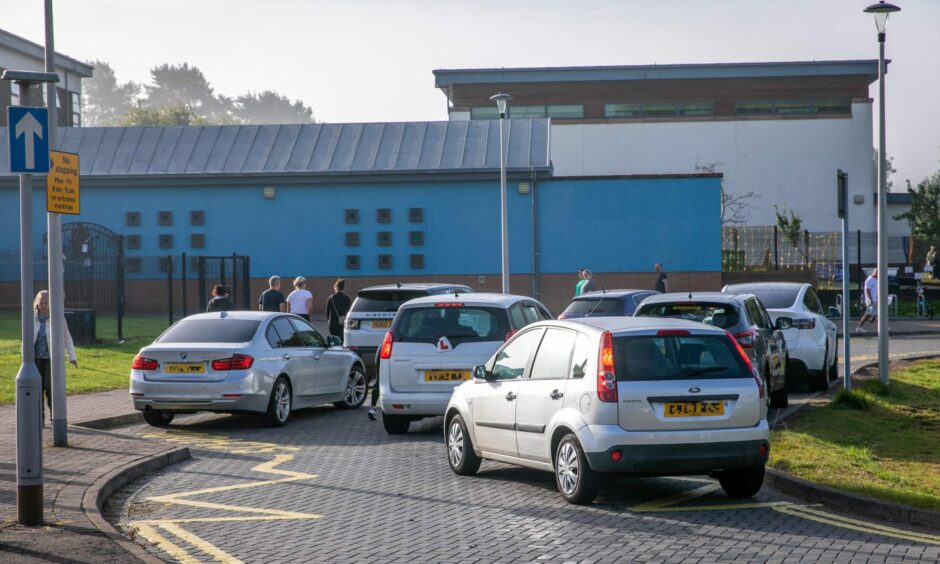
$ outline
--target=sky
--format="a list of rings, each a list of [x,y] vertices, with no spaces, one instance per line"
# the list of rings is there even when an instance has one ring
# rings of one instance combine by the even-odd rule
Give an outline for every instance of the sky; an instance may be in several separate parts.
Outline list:
[[[80,60],[109,61],[120,79],[146,83],[152,66],[187,62],[200,68],[217,92],[230,96],[270,88],[310,106],[317,120],[331,122],[447,120],[445,95],[434,87],[433,69],[450,68],[656,64],[857,59],[877,59],[878,49],[873,16],[861,12],[870,0],[502,0],[59,0],[55,6],[56,51]],[[897,0],[903,11],[891,16],[888,24],[887,57],[892,60],[886,80],[887,154],[894,157],[896,191],[910,178],[914,183],[940,169],[940,0]],[[0,27],[36,42],[43,43],[43,0],[0,0]],[[877,82],[869,89],[877,105]]]

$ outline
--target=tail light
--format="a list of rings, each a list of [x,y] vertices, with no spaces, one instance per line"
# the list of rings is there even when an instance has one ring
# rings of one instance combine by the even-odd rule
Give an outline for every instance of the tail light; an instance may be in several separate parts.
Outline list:
[[[243,370],[251,368],[254,360],[252,356],[239,354],[235,354],[231,357],[223,359],[212,360],[211,365],[212,369],[216,371]]]
[[[752,376],[757,384],[759,391],[759,397],[762,399],[766,398],[764,385],[760,375],[753,365],[750,359],[737,339],[730,332],[726,332],[729,338],[734,345],[741,358],[746,365]]]
[[[516,332],[515,330],[510,330],[506,333],[504,341],[508,341]]]
[[[660,337],[669,336],[689,336],[691,335],[690,331],[686,330],[660,330],[655,334]]]
[[[618,395],[614,363],[611,333],[609,331],[602,334],[599,352],[597,382],[597,392],[599,401],[616,403],[618,400]]]
[[[752,330],[748,330],[741,332],[734,335],[733,336],[738,344],[742,347],[747,348],[752,348],[755,346],[757,335],[756,331]]]
[[[461,302],[442,302],[440,303],[435,303],[435,307],[442,307],[446,308],[459,307],[463,307],[465,304]]]
[[[379,356],[380,360],[385,360],[390,359],[392,354],[393,344],[393,337],[391,332],[387,332],[383,340],[381,347]]]
[[[351,319],[347,318],[345,322],[345,328],[352,330],[358,330],[360,326],[360,319]]]
[[[159,363],[155,360],[143,357],[138,353],[134,358],[132,364],[132,369],[139,370],[157,370],[159,367]]]

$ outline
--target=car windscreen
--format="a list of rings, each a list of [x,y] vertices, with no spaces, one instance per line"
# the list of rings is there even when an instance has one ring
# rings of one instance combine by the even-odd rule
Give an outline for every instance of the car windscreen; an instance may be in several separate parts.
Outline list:
[[[260,320],[255,320],[220,318],[221,319],[183,319],[168,329],[159,338],[156,342],[163,343],[244,343],[252,340],[260,324]]]
[[[658,317],[682,319],[700,322],[724,329],[731,329],[739,323],[739,314],[735,305],[726,303],[690,302],[672,302],[643,304],[636,312],[636,317]]]
[[[579,298],[572,301],[564,311],[560,318],[572,318],[596,316],[603,316],[624,315],[625,307],[622,298],[614,298],[610,297],[602,298]]]
[[[796,301],[798,293],[798,288],[792,291],[788,290],[746,290],[741,293],[749,293],[755,295],[767,309],[786,309],[792,307]]]
[[[614,367],[618,381],[646,381],[702,379],[752,378],[752,376],[729,338],[724,335],[700,335],[674,336],[629,336],[613,338]]]
[[[427,292],[418,290],[414,291],[390,290],[392,291],[360,291],[351,309],[351,313],[366,312],[396,312],[403,303],[412,299],[428,295]]]
[[[429,343],[437,344],[441,337],[446,337],[454,348],[461,343],[493,341],[504,341],[510,330],[507,312],[500,308],[477,306],[433,306],[429,307],[409,307],[400,311],[392,327],[394,342]]]

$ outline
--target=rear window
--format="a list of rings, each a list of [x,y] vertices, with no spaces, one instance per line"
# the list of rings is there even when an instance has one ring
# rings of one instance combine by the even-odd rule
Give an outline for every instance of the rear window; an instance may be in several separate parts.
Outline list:
[[[392,329],[395,342],[435,343],[442,337],[447,337],[453,347],[465,342],[504,341],[510,329],[506,311],[499,308],[468,306],[448,307],[406,308],[398,314]]]
[[[641,317],[658,317],[682,319],[700,322],[724,329],[731,329],[739,323],[739,314],[736,307],[731,304],[699,302],[672,302],[670,303],[655,303],[642,305],[635,315]]]
[[[184,319],[169,328],[156,342],[163,343],[244,343],[252,340],[260,324],[259,320],[231,319]]]
[[[400,306],[407,301],[416,298],[428,295],[426,291],[415,290],[411,291],[360,291],[351,309],[351,313],[364,312],[397,312]]]
[[[562,315],[564,318],[581,317],[623,315],[625,310],[624,302],[619,298],[583,298],[573,300],[564,311]]]
[[[613,337],[613,348],[615,369],[618,381],[631,381],[704,379],[751,378],[749,371],[728,337],[722,335],[694,336],[663,336]]]
[[[766,308],[773,309],[784,309],[792,307],[796,300],[798,294],[798,290],[791,291],[769,290],[761,290],[757,291],[749,290],[741,293],[749,293],[755,295]]]

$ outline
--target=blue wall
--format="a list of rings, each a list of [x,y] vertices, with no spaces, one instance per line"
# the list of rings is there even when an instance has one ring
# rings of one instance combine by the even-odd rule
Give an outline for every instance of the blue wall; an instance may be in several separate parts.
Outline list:
[[[82,187],[82,215],[64,217],[64,221],[97,222],[123,235],[140,234],[142,249],[125,251],[128,257],[145,257],[145,272],[127,277],[159,278],[154,257],[185,252],[190,255],[249,254],[253,277],[303,274],[309,276],[383,276],[498,273],[500,267],[499,184],[476,181],[301,185],[278,185],[273,179],[270,184],[220,186],[110,187]],[[653,262],[663,262],[670,271],[720,271],[719,178],[686,178],[549,180],[537,184],[541,273],[570,273],[583,266],[599,272],[649,271]],[[509,203],[511,270],[515,273],[531,273],[531,195],[519,195],[515,182],[509,182]],[[18,279],[18,201],[16,189],[0,188],[0,279]],[[38,253],[45,230],[44,193],[35,191],[34,236]],[[344,209],[359,209],[361,221],[355,225],[344,224]],[[424,231],[424,247],[409,247],[409,231]],[[410,207],[424,208],[424,222],[410,224],[408,214]],[[141,227],[126,227],[127,211],[141,211]],[[392,209],[392,223],[378,224],[376,219],[378,208]],[[190,226],[190,211],[205,211],[205,226]],[[359,231],[360,247],[345,247],[345,232]],[[392,247],[378,247],[377,232],[392,231]],[[159,211],[173,211],[173,226],[158,226]],[[190,234],[205,233],[205,249],[192,249]],[[424,254],[424,269],[410,269],[409,254]],[[378,269],[378,254],[392,254],[393,269]],[[346,254],[360,255],[360,270],[346,270]],[[174,235],[174,249],[158,248],[160,234]],[[262,198],[262,186],[273,185],[278,190],[273,201]]]

